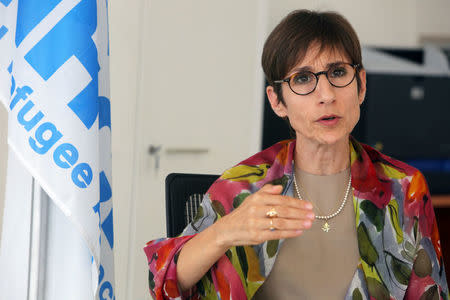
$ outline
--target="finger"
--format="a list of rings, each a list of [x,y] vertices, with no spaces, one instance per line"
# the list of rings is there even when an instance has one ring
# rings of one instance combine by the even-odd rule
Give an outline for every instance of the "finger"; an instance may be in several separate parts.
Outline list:
[[[312,225],[313,220],[309,219],[304,219],[302,220],[294,219],[276,218],[273,218],[269,219],[265,219],[261,220],[260,224],[260,228],[264,230],[268,229],[273,228],[277,230],[302,230],[309,229]]]
[[[260,190],[262,192],[272,194],[280,194],[282,191],[284,186],[280,185],[265,184]]]
[[[295,208],[312,210],[313,206],[311,202],[291,197],[283,195],[267,195],[264,197],[262,197],[262,201],[265,205],[272,206],[287,206]]]
[[[274,218],[250,218],[247,222],[249,232],[258,232],[258,235],[262,231],[266,231],[272,228],[278,230],[302,230],[309,229],[314,221],[310,219],[296,219]]]
[[[277,218],[296,219],[307,219],[314,220],[315,218],[315,214],[311,209],[295,208],[287,206],[274,206],[270,207],[273,208],[277,213]]]

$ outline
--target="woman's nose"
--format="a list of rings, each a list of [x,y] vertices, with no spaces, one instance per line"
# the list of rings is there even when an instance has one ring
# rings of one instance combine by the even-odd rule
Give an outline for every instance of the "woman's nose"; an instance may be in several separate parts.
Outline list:
[[[335,89],[328,80],[325,74],[320,74],[324,76],[318,76],[318,81],[316,89],[316,91],[318,94],[320,103],[330,103],[334,101],[335,99]]]

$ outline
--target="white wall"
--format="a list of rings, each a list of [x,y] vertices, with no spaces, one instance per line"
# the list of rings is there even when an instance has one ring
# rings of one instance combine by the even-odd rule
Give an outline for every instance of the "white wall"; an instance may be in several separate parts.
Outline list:
[[[391,1],[387,0],[371,1],[357,1],[351,0],[329,1],[306,0],[302,1],[288,0],[280,0],[278,1],[269,1],[271,14],[270,27],[272,28],[278,23],[281,18],[294,9],[313,9],[337,11],[345,16],[350,22],[355,29],[363,45],[394,46],[416,46],[417,35],[416,28],[416,1],[407,0]]]
[[[139,29],[142,19],[140,18],[143,4],[142,0],[130,0],[126,1],[109,1],[110,60],[111,110],[112,134],[112,161],[113,173],[112,180],[115,246],[116,294],[116,300],[125,299],[128,258],[129,231],[130,223],[130,203],[133,196],[133,171],[134,157],[136,108],[139,71],[138,61],[140,42],[139,37],[141,33]]]
[[[450,2],[445,0],[416,1],[406,0],[392,1],[388,0],[370,1],[365,1],[343,0],[338,1],[322,0],[305,0],[301,1],[291,0],[279,0],[277,1],[269,1],[270,21],[269,27],[273,28],[282,17],[292,10],[302,8],[309,9],[330,10],[340,12],[348,19],[355,29],[363,45],[376,46],[399,47],[418,47],[422,38],[429,36],[436,36],[450,38],[450,18],[447,17],[450,10]]]
[[[417,3],[416,10],[416,18],[417,22],[416,24],[417,32],[419,36],[428,36],[440,38],[445,38],[447,45],[450,40],[450,20],[449,16],[450,8],[450,2],[447,0],[431,0],[429,1],[414,1]]]

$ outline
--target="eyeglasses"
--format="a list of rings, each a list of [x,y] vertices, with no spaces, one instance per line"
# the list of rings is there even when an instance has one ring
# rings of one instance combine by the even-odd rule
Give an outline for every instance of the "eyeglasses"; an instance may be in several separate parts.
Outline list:
[[[287,82],[290,88],[295,94],[302,95],[307,95],[311,93],[316,89],[320,75],[324,74],[331,85],[335,87],[341,88],[349,85],[353,81],[356,76],[356,71],[360,64],[341,63],[337,63],[332,65],[328,70],[315,73],[308,71],[301,71],[293,74],[289,77],[282,80],[277,80],[273,83],[282,84],[283,82]]]

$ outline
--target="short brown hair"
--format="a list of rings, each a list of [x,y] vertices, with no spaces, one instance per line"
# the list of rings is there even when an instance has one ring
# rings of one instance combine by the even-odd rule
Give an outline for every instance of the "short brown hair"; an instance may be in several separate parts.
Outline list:
[[[282,79],[286,77],[288,72],[300,61],[304,58],[309,47],[314,43],[318,43],[320,47],[319,53],[325,50],[338,50],[346,54],[353,64],[359,64],[358,72],[363,68],[360,43],[356,33],[348,21],[341,15],[335,12],[321,12],[306,10],[295,10],[289,14],[276,26],[267,39],[264,45],[262,56],[262,66],[269,85],[273,86],[275,92],[282,103],[284,104],[283,97],[281,91],[281,84],[274,84],[274,81]],[[356,77],[357,82],[358,92],[360,87],[360,79],[358,73]]]

